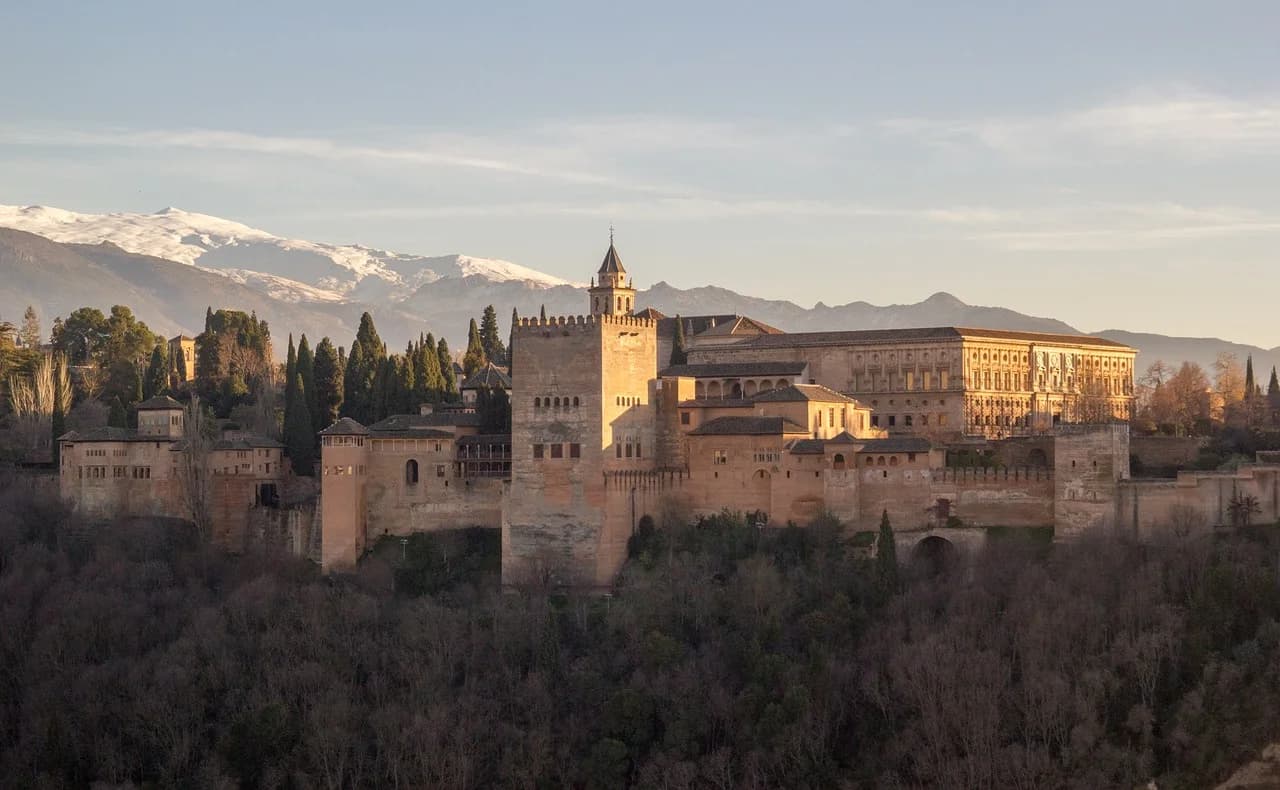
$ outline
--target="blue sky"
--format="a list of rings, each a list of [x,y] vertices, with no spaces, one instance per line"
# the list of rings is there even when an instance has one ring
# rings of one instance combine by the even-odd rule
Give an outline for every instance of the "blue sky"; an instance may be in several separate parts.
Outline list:
[[[51,205],[81,211],[153,211],[171,205],[242,221],[282,235],[428,254],[459,252],[508,260],[580,280],[598,263],[611,222],[636,284],[723,285],[748,294],[799,301],[906,303],[944,289],[967,301],[1057,317],[1088,331],[1116,327],[1280,345],[1280,322],[1273,318],[1280,276],[1280,5],[1273,2],[879,3],[699,4],[492,4],[352,3],[95,4],[44,2],[5,7],[0,86],[0,203]]]

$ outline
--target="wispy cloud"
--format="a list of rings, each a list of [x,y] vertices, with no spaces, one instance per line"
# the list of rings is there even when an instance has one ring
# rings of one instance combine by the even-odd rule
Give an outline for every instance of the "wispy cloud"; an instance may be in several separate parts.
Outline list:
[[[893,135],[906,135],[931,145],[949,148],[977,145],[1000,153],[1028,157],[1070,157],[1087,148],[1112,148],[1201,157],[1214,157],[1280,150],[1280,96],[1236,98],[1183,89],[1160,93],[1146,92],[1125,99],[1077,109],[1033,115],[1010,115],[979,118],[944,119],[921,117],[894,118],[881,121],[880,128]]]

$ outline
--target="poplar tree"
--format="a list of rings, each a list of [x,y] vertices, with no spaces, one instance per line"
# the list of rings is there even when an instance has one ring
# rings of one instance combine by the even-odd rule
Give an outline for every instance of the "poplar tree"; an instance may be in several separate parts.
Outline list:
[[[669,361],[669,365],[682,365],[687,363],[687,353],[685,349],[686,340],[683,322],[678,314],[675,318],[676,325],[671,353]]]
[[[480,341],[487,361],[500,365],[505,363],[507,350],[501,340],[494,306],[490,304],[484,308],[480,325]]]
[[[465,375],[469,377],[484,366],[488,360],[480,334],[475,320],[471,319],[469,327],[468,344],[462,363]]]
[[[317,346],[315,354],[314,371],[317,409],[312,429],[317,433],[332,424],[338,417],[339,408],[343,401],[343,360],[328,337],[324,337]]]
[[[292,390],[294,394],[294,408],[288,412],[284,429],[284,442],[295,473],[302,476],[312,476],[315,447],[311,420],[304,406],[306,396],[305,387],[300,374],[295,374],[287,385],[287,391]]]
[[[168,377],[168,362],[164,344],[157,344],[151,354],[143,385],[143,394],[145,400],[163,393],[167,389]]]

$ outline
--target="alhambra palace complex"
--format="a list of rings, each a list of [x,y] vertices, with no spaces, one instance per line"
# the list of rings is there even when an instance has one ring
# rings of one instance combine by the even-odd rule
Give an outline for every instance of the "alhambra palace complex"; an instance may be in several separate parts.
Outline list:
[[[205,476],[212,536],[235,549],[268,534],[330,570],[351,567],[379,536],[472,526],[501,529],[503,583],[610,584],[625,560],[627,541],[646,515],[659,522],[730,510],[754,514],[762,527],[806,523],[828,511],[854,532],[875,530],[887,510],[903,553],[942,539],[963,550],[981,545],[988,527],[1052,527],[1059,541],[1092,529],[1123,530],[1140,537],[1193,513],[1204,525],[1224,524],[1226,504],[1237,491],[1257,496],[1263,520],[1280,517],[1280,465],[1259,462],[1229,473],[1183,473],[1175,480],[1130,480],[1130,417],[1136,350],[1094,337],[952,327],[919,329],[785,333],[741,315],[682,317],[688,363],[668,367],[677,321],[653,310],[634,311],[635,291],[612,243],[589,289],[589,314],[522,320],[513,329],[511,374],[491,366],[462,383],[462,406],[395,416],[367,427],[345,417],[323,431],[318,495],[288,497],[297,486],[278,441],[231,434],[214,443],[193,470],[179,402],[158,397],[139,405],[138,430],[106,429],[61,438],[61,492],[66,499],[89,514],[190,516],[182,478]],[[482,387],[510,390],[512,434],[480,435],[474,395]],[[994,449],[999,468],[948,467],[947,452]],[[174,347],[187,361],[193,357],[189,338],[174,338]]]

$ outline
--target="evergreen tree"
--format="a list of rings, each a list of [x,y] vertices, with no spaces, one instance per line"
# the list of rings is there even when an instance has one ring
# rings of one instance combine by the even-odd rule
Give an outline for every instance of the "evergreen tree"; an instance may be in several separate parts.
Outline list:
[[[168,377],[168,363],[165,344],[157,344],[151,354],[143,384],[143,396],[148,399],[162,393],[167,389]]]
[[[886,509],[882,513],[877,544],[877,553],[876,560],[878,575],[882,585],[889,592],[896,592],[900,587],[899,569],[896,557],[896,550],[893,532],[889,517]]]
[[[484,366],[488,360],[475,319],[471,319],[469,327],[468,344],[462,363],[465,375],[469,377]]]
[[[687,363],[687,353],[685,349],[686,340],[683,322],[678,314],[675,319],[676,325],[672,349],[669,361],[669,365],[682,365]]]
[[[298,378],[296,350],[293,341],[291,333],[288,339],[287,359],[285,371],[285,382],[284,403],[282,423],[282,430],[287,431],[288,426],[292,424],[293,413],[299,406],[298,400],[299,390],[294,386],[294,382]]]
[[[317,420],[318,404],[314,373],[314,357],[305,333],[300,338],[297,348],[296,367],[297,374],[301,377],[303,384],[303,399],[300,404],[305,412],[309,421],[313,426]]]
[[[545,304],[540,305],[540,320],[545,322],[547,316],[545,308]]]
[[[205,333],[209,333],[213,330],[214,316],[211,306],[208,306],[206,312],[204,331]]]
[[[517,309],[513,307],[512,312],[511,324],[507,349],[507,361],[508,375],[511,375],[514,370],[514,339],[515,329],[519,322],[519,318]]]
[[[486,434],[511,434],[511,407],[509,397],[505,389],[499,388],[493,389],[485,387],[478,389],[476,409],[481,421],[480,432]]]
[[[315,396],[317,407],[313,423],[313,432],[317,433],[332,424],[338,417],[339,408],[343,401],[343,370],[341,357],[328,337],[324,337],[316,347],[314,366]]]
[[[295,374],[285,388],[294,392],[294,408],[288,413],[284,427],[284,442],[295,473],[304,476],[311,476],[313,469],[315,446],[312,425],[305,408],[305,388],[300,374]]]
[[[492,304],[484,308],[481,321],[479,337],[486,359],[498,365],[506,364],[506,349],[500,338],[499,328],[496,318],[496,312]]]
[[[53,463],[55,469],[60,467],[60,448],[59,437],[66,433],[64,406],[64,400],[70,404],[70,399],[64,390],[65,360],[59,355],[54,355],[53,362],[57,367],[53,379],[54,389],[51,419],[51,431]]]
[[[428,334],[419,349],[420,365],[422,372],[419,385],[424,397],[424,402],[439,403],[443,399],[446,388],[445,378],[441,369],[441,360],[437,350],[438,346],[432,334]]]
[[[119,428],[128,428],[128,411],[119,396],[113,398],[110,407],[108,418],[108,426]]]
[[[1259,392],[1255,379],[1252,356],[1248,354],[1246,362],[1246,367],[1244,397],[1247,400],[1253,399]]]
[[[397,398],[397,409],[395,413],[406,414],[416,414],[418,410],[415,400],[417,385],[417,378],[412,343],[406,353],[398,362],[398,379],[396,388]]]
[[[386,346],[377,333],[372,317],[368,312],[364,312],[361,318],[355,342],[363,346],[367,360],[376,360],[379,366],[386,355]]]
[[[349,417],[359,422],[368,422],[368,409],[370,403],[373,383],[370,369],[364,358],[363,346],[359,342],[355,342],[347,359],[343,379],[343,396],[341,404],[341,416]]]
[[[1268,387],[1267,395],[1270,406],[1273,410],[1280,410],[1280,380],[1277,376],[1277,369],[1273,366]]]
[[[456,399],[458,391],[452,356],[445,337],[440,337],[437,348],[437,354],[441,372],[442,387],[439,402],[449,402]]]
[[[28,305],[25,311],[19,336],[22,346],[29,351],[39,350],[41,343],[41,330],[39,320],[33,306]]]
[[[376,371],[372,391],[370,420],[375,422],[387,417],[395,405],[397,372],[396,356],[383,358]]]

